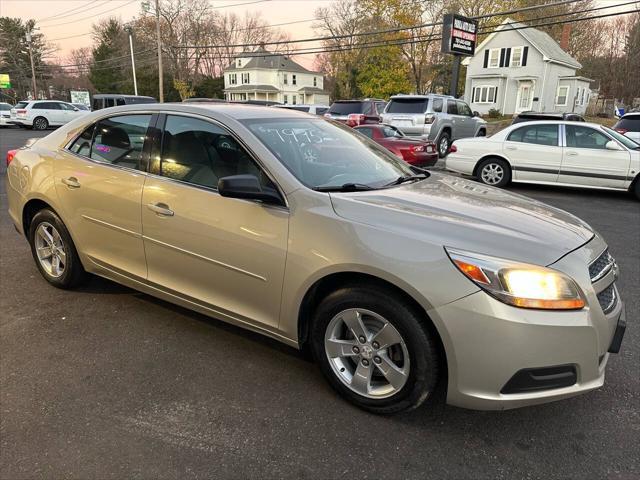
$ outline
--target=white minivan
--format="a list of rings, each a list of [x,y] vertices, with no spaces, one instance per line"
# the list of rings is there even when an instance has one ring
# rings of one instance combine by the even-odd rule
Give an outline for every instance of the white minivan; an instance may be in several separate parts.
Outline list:
[[[36,130],[45,130],[52,126],[60,126],[90,112],[81,110],[66,102],[50,100],[39,100],[37,101],[24,101],[18,102],[10,112],[10,123],[23,127],[32,128]]]

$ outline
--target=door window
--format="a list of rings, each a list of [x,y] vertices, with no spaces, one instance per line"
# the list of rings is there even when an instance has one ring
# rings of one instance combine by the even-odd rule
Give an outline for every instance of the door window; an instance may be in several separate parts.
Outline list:
[[[194,118],[175,115],[168,115],[163,135],[161,161],[159,165],[155,164],[152,168],[152,173],[200,186],[216,189],[220,178],[236,175],[247,174],[256,176],[264,187],[274,188],[269,179],[264,175],[241,145],[224,129],[212,123]]]
[[[75,108],[71,105],[64,103],[60,103],[58,104],[62,110],[69,111],[75,111]]]
[[[126,105],[125,99],[123,98],[117,98],[116,101],[116,105],[118,106],[122,106]]]
[[[113,107],[114,105],[114,99],[112,98],[105,98],[105,107]]]
[[[600,149],[606,149],[606,143],[611,140],[602,133],[594,129],[588,127],[578,126],[566,125],[566,142],[568,147],[577,148]]]
[[[458,110],[457,105],[455,100],[448,100],[447,103],[447,113],[455,115],[458,114]]]
[[[97,123],[95,135],[90,155],[91,159],[133,169],[140,169],[140,161],[146,134],[151,118],[150,114],[142,115],[129,115],[110,117]]]
[[[461,101],[457,101],[457,104],[458,114],[461,115],[472,117],[473,115],[470,108],[466,103]]]
[[[539,145],[556,146],[558,145],[558,125],[531,125],[517,129],[510,133],[507,139],[509,141],[535,144]]]
[[[95,123],[88,128],[73,142],[69,148],[70,151],[77,154],[82,156],[89,157],[90,155],[94,129],[95,127]]]

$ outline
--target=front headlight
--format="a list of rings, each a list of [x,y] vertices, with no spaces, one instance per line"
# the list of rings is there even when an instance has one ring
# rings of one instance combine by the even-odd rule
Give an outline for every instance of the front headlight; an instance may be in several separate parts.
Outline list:
[[[481,288],[502,302],[518,307],[537,309],[571,310],[584,308],[585,302],[581,290],[572,278],[556,270],[545,267],[515,262],[508,260],[472,253],[450,248],[444,248],[454,264],[463,274]]]

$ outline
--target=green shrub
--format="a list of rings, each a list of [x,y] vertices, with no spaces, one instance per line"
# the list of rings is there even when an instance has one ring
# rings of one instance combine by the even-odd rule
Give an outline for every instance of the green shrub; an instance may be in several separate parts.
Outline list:
[[[495,118],[499,118],[501,117],[501,113],[498,109],[492,108],[488,111],[488,117],[493,119]]]

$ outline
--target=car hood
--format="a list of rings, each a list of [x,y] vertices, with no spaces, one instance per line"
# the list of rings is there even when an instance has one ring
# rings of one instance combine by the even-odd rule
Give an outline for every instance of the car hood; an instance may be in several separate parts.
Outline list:
[[[331,193],[331,200],[336,214],[351,221],[366,224],[431,243],[539,265],[550,265],[569,252],[588,242],[594,235],[594,231],[582,220],[564,211],[525,197],[457,177],[432,173],[429,179],[388,189],[350,193]]]

